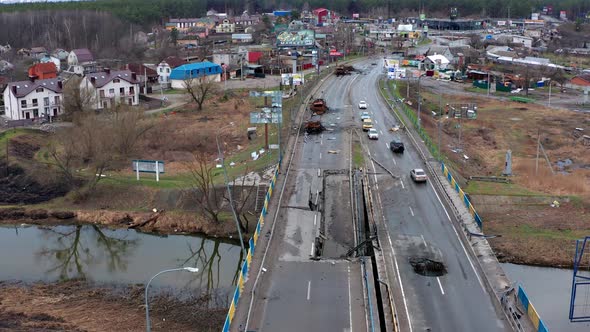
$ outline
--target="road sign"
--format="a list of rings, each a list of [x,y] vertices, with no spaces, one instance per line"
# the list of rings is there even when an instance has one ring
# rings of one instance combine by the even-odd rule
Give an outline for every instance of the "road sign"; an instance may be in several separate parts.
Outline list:
[[[139,182],[140,177],[139,176],[140,172],[145,173],[156,173],[156,181],[159,182],[159,174],[163,174],[165,170],[163,161],[155,160],[132,160],[132,166],[133,170],[136,174],[136,178]]]
[[[251,112],[250,115],[250,123],[253,124],[263,124],[274,123],[272,124],[282,123],[282,113],[280,112]]]
[[[133,160],[132,163],[133,171],[135,171],[147,173],[156,173],[156,162],[158,165],[158,173],[163,173],[165,172],[164,161],[154,160]]]

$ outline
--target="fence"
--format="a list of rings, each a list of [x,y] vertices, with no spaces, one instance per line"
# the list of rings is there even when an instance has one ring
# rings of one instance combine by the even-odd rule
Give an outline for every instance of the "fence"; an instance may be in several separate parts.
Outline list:
[[[279,173],[280,165],[280,161],[276,169],[265,198],[263,207],[254,233],[252,237],[249,241],[249,249],[245,260],[242,266],[236,288],[232,300],[223,328],[223,332],[229,332],[231,323],[235,313],[235,311],[249,271],[249,267],[254,254],[255,248],[267,213],[268,205]]]
[[[473,205],[470,201],[468,197],[464,192],[459,186],[457,182],[452,175],[449,170],[443,162],[441,162],[441,166],[443,173],[465,204],[469,211],[472,216],[476,222],[480,229],[483,229],[483,225],[482,220],[479,215],[476,211]]]
[[[518,300],[520,301],[532,322],[537,332],[549,332],[548,329],[540,318],[539,315],[534,307],[530,302],[529,299],[521,285],[519,285],[518,290]]]

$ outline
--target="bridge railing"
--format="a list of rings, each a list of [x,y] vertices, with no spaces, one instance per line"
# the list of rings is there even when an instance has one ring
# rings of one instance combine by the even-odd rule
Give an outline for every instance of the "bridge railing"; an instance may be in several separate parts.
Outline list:
[[[238,281],[223,328],[222,332],[229,332],[231,323],[233,319],[244,284],[248,275],[249,269],[259,236],[268,211],[268,205],[274,189],[280,168],[280,162],[276,169],[265,197],[264,204],[256,226],[255,232],[249,242],[249,247],[247,255],[240,272]]]
[[[519,284],[518,290],[518,294],[517,296],[519,301],[522,305],[528,316],[531,320],[537,332],[549,332],[549,330],[541,319],[538,313],[529,299],[522,286]]]

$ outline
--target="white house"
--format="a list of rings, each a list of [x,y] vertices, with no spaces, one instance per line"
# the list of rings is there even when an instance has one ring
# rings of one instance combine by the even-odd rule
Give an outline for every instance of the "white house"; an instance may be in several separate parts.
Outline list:
[[[163,61],[158,64],[157,69],[158,79],[158,83],[165,87],[169,87],[170,85],[170,74],[172,69],[169,64],[165,61]]]
[[[8,84],[3,93],[5,105],[5,115],[12,120],[30,119],[44,117],[52,117],[57,116],[62,113],[62,102],[63,98],[62,87],[62,81],[57,78],[38,80],[32,79],[27,81],[13,82]]]
[[[81,75],[96,71],[96,63],[92,54],[89,49],[83,48],[85,49],[75,49],[70,52],[67,58],[67,62],[68,66],[67,72],[75,73],[76,74]]]
[[[234,33],[235,31],[235,23],[230,20],[231,19],[225,18],[221,23],[216,26],[216,28],[215,28],[217,33]]]
[[[139,82],[135,73],[128,70],[116,71],[106,70],[103,72],[98,72],[85,75],[80,83],[80,92],[90,94],[91,96],[92,108],[96,110],[100,110],[111,107],[117,104],[126,104],[134,106],[139,104]]]
[[[424,60],[424,65],[425,69],[443,70],[446,69],[450,62],[445,56],[438,54],[434,55],[427,56]]]

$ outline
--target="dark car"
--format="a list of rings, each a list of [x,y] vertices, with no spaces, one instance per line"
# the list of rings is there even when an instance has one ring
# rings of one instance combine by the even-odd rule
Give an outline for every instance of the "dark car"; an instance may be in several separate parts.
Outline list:
[[[398,136],[394,136],[391,142],[390,143],[390,149],[392,152],[399,153],[403,153],[404,151],[404,145],[400,138]]]

